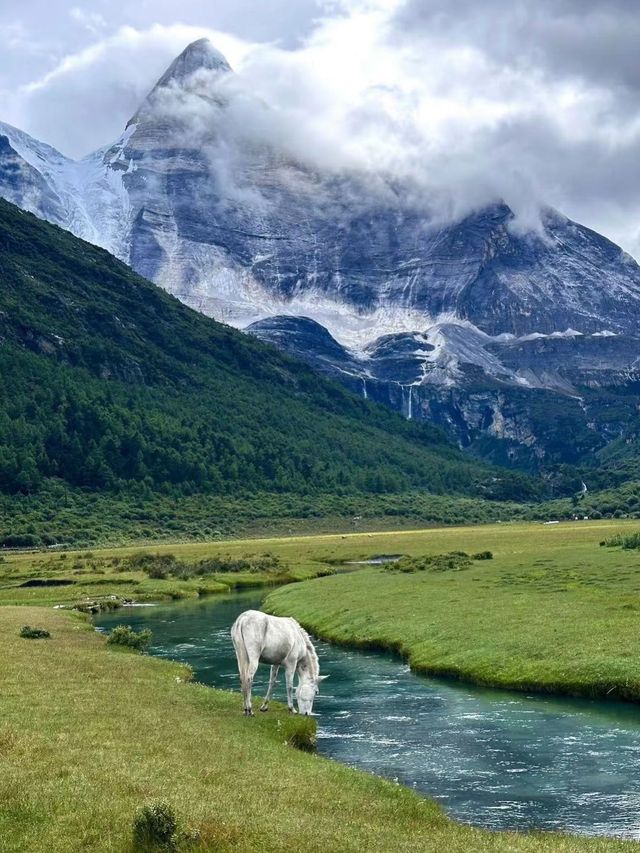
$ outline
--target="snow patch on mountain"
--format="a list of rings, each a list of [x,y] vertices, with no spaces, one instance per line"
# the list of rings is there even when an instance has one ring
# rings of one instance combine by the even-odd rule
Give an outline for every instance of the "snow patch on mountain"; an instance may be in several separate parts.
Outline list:
[[[71,160],[49,145],[41,143],[15,128],[0,121],[0,135],[6,136],[17,155],[40,175],[60,202],[53,215],[45,217],[82,238],[103,248],[122,259],[126,259],[128,252],[125,237],[129,220],[129,199],[118,172],[108,168],[103,161],[103,152],[97,152],[80,161]],[[38,214],[42,211],[36,209],[30,211]]]

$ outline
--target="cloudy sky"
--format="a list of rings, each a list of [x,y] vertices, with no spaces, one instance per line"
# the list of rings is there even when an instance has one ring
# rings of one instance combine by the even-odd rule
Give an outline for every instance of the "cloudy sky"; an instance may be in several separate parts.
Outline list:
[[[187,43],[205,34],[227,57],[238,74],[238,85],[266,104],[280,123],[280,134],[291,134],[298,149],[317,159],[412,177],[420,191],[446,195],[451,214],[502,196],[516,210],[523,227],[536,227],[538,205],[547,203],[603,233],[640,258],[640,63],[636,57],[640,34],[640,11],[635,0],[410,0],[142,0],[124,5],[102,0],[2,0],[0,16],[0,117],[77,158],[115,139],[157,77]]]

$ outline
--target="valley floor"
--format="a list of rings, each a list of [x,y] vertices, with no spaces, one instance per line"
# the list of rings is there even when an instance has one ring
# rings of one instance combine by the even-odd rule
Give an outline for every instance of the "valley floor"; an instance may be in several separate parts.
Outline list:
[[[153,799],[169,802],[190,839],[183,849],[257,851],[480,851],[618,851],[639,849],[633,842],[542,834],[490,833],[449,821],[435,804],[405,788],[294,748],[289,741],[309,739],[311,721],[290,717],[281,706],[268,715],[246,720],[241,716],[239,695],[191,684],[184,666],[114,649],[78,614],[52,609],[51,604],[77,596],[73,586],[20,587],[19,579],[103,580],[108,591],[123,574],[125,588],[147,592],[175,581],[145,579],[117,571],[132,548],[86,555],[11,555],[2,563],[0,629],[0,846],[3,851],[131,851],[131,827],[136,810]],[[631,642],[633,621],[640,596],[640,561],[634,553],[599,547],[599,540],[633,525],[611,522],[552,526],[516,525],[156,547],[153,551],[171,551],[181,560],[198,560],[218,553],[230,559],[271,552],[291,577],[306,578],[384,553],[421,555],[458,549],[494,551],[494,559],[478,563],[468,571],[398,575],[374,567],[284,587],[270,594],[270,607],[298,616],[305,623],[343,641],[403,646],[418,666],[439,648],[442,660],[502,678],[523,666],[527,679],[550,677],[552,657],[557,671],[576,671],[598,684],[637,684],[637,658]],[[48,640],[25,640],[18,636],[24,624],[49,629]],[[598,649],[594,669],[584,674],[581,666]],[[617,642],[605,635],[614,628]]]

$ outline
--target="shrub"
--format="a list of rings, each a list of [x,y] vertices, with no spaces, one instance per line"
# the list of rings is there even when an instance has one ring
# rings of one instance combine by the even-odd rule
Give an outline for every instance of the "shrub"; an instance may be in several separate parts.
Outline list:
[[[628,535],[618,534],[604,540],[603,544],[608,547],[619,547],[628,550],[640,549],[640,533],[636,532]]]
[[[161,566],[151,566],[146,569],[147,574],[150,579],[160,579],[164,580],[168,577],[168,573],[166,569]]]
[[[493,559],[493,553],[488,550],[478,552],[472,555],[473,560],[488,560]]]
[[[40,544],[40,539],[38,536],[31,534],[7,534],[0,541],[0,545],[10,548],[17,548],[26,547],[24,548],[34,547]]]
[[[138,651],[143,651],[149,646],[152,636],[152,632],[148,629],[144,629],[138,632],[128,625],[118,625],[110,632],[107,642],[110,644],[123,646],[134,649]]]
[[[419,571],[444,572],[445,571],[458,571],[466,569],[471,565],[471,558],[464,552],[457,551],[445,554],[431,555],[419,557],[406,557],[386,565],[385,570],[390,572],[413,573]]]
[[[133,846],[136,851],[152,851],[156,850],[172,851],[177,849],[177,821],[173,809],[166,802],[156,801],[141,808],[134,817],[133,824]]]
[[[317,733],[316,721],[309,717],[287,717],[281,723],[281,732],[287,744],[302,751],[309,752],[315,752],[317,745],[316,735]]]
[[[31,627],[31,626],[26,625],[21,628],[19,636],[22,638],[31,639],[43,639],[50,638],[50,632],[44,629]]]
[[[181,564],[177,560],[174,554],[155,554],[139,552],[123,560],[122,564],[118,569],[122,571],[144,571],[150,578],[157,579],[166,579],[169,574],[175,573],[176,567]]]

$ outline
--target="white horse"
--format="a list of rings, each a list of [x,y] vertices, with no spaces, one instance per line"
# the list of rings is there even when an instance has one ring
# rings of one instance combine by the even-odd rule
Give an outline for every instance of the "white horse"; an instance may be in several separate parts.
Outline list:
[[[298,684],[295,692],[299,714],[311,715],[314,698],[319,691],[319,684],[326,676],[319,676],[319,663],[317,654],[307,633],[295,619],[287,617],[275,617],[256,610],[248,610],[239,615],[231,629],[231,635],[238,663],[245,716],[252,716],[251,693],[254,675],[260,662],[271,665],[268,689],[260,710],[267,711],[280,665],[285,668],[288,705],[290,712],[295,713],[293,702],[293,675],[298,674]]]

